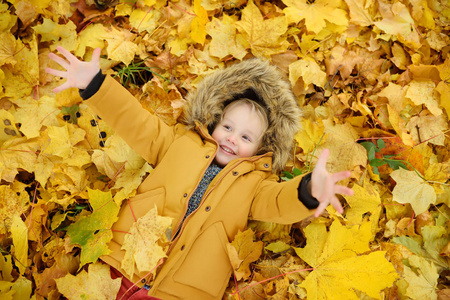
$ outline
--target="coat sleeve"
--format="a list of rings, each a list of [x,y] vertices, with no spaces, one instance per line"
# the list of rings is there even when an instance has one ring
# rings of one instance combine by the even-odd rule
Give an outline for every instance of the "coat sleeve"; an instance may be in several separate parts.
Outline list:
[[[110,76],[106,77],[99,89],[93,96],[84,102],[98,115],[117,133],[123,138],[130,147],[152,165],[156,165],[160,160],[174,139],[176,130],[175,126],[169,126],[148,111],[144,109],[137,99],[126,89],[119,83]]]
[[[283,182],[277,182],[275,174],[267,180],[263,180],[256,192],[254,200],[251,209],[251,218],[255,220],[285,224],[290,224],[298,222],[314,213],[314,209],[309,209],[298,199],[298,188],[302,179],[305,176],[298,176],[291,180]]]

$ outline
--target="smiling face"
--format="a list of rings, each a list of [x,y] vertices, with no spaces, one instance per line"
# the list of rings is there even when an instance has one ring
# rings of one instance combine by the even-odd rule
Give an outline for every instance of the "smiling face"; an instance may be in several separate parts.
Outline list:
[[[262,119],[249,103],[244,102],[240,102],[225,111],[222,119],[215,128],[212,134],[212,138],[218,143],[219,147],[215,158],[215,162],[222,167],[229,163],[232,159],[246,157],[250,157],[256,154],[261,144],[263,134],[266,128],[265,122]]]

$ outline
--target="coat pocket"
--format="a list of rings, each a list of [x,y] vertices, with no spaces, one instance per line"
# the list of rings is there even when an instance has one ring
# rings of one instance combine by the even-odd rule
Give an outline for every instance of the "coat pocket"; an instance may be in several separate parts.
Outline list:
[[[217,222],[209,227],[197,237],[188,253],[185,256],[184,260],[174,275],[173,280],[178,283],[187,285],[203,291],[215,297],[221,298],[223,292],[228,284],[228,280],[231,274],[232,270],[227,251],[226,244],[228,241],[222,222]]]
[[[113,233],[113,240],[121,245],[123,244],[125,234],[126,234],[134,222],[156,206],[158,210],[158,214],[162,215],[165,202],[165,196],[166,196],[164,186],[156,189],[152,190],[139,194],[132,198],[128,200],[124,200],[120,211],[118,215],[118,219],[112,227]]]

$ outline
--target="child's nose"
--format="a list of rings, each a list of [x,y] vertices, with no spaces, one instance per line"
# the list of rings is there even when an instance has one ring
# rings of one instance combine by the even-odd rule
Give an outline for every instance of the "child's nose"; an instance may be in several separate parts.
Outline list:
[[[234,144],[236,143],[236,139],[235,135],[231,134],[230,133],[227,137],[227,141],[229,141],[229,142]]]

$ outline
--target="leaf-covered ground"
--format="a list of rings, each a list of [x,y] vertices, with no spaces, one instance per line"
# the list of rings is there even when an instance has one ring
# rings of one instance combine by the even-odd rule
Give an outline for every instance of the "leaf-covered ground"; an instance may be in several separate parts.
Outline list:
[[[268,59],[286,75],[305,114],[303,129],[296,137],[295,158],[281,175],[284,180],[311,171],[321,150],[328,147],[331,151],[328,167],[330,171],[352,170],[352,178],[344,183],[353,187],[355,196],[341,198],[346,210],[342,216],[330,208],[324,216],[287,226],[250,221],[248,230],[238,234],[228,248],[235,271],[224,298],[232,299],[450,299],[450,150],[449,127],[450,103],[450,8],[447,0],[362,1],[288,0],[271,1],[245,0],[138,0],[103,1],[97,0],[3,0],[0,4],[0,193],[0,299],[112,299],[119,283],[110,279],[107,266],[98,263],[98,257],[109,252],[107,243],[111,237],[111,227],[122,201],[134,195],[137,187],[151,168],[83,104],[76,89],[56,94],[51,91],[65,80],[45,73],[46,66],[54,67],[47,57],[59,44],[87,61],[95,47],[102,48],[102,69],[122,82],[141,102],[143,106],[170,124],[176,124],[184,102],[183,98],[205,75],[244,59],[255,56]],[[158,216],[150,216],[132,230],[147,235],[157,234],[162,249],[145,249],[145,240],[131,240],[127,268],[151,269],[163,254],[165,229]],[[132,257],[137,253],[143,258],[136,263]]]

